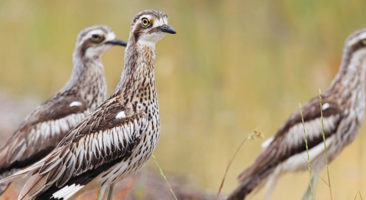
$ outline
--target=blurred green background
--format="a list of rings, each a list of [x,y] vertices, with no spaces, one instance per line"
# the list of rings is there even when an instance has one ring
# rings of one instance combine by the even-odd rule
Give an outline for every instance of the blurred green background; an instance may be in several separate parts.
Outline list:
[[[121,39],[128,39],[130,21],[136,13],[147,8],[157,9],[166,12],[169,16],[169,24],[177,30],[178,34],[166,36],[157,46],[156,75],[160,105],[162,130],[160,140],[155,153],[162,167],[168,176],[183,176],[190,180],[196,187],[216,193],[226,166],[240,142],[244,138],[254,129],[258,129],[267,137],[273,135],[290,113],[297,109],[299,103],[304,103],[318,93],[318,88],[325,90],[338,70],[344,41],[347,36],[355,30],[366,26],[366,1],[362,0],[250,0],[232,0],[228,1],[208,0],[195,0],[179,1],[175,0],[133,1],[89,0],[82,1],[10,0],[0,0],[0,91],[21,97],[31,96],[43,101],[53,94],[66,83],[72,68],[72,53],[78,32],[88,26],[95,24],[105,24],[110,26]],[[354,143],[344,150],[340,157],[330,165],[330,170],[333,192],[336,199],[353,199],[360,190],[366,197],[366,147],[362,147],[366,140],[364,125],[359,135]],[[246,143],[235,160],[226,180],[223,193],[229,193],[237,184],[236,176],[253,161],[261,151],[261,140],[255,140]],[[299,199],[304,191],[308,180],[308,173],[287,174],[281,178],[272,199]],[[118,82],[123,66],[123,49],[115,48],[105,54],[103,58],[110,93]],[[329,191],[325,183],[319,180],[317,199],[329,199]],[[261,200],[264,196],[264,189],[252,198]],[[155,169],[151,160],[146,167]],[[326,179],[326,173],[322,172],[321,177]]]

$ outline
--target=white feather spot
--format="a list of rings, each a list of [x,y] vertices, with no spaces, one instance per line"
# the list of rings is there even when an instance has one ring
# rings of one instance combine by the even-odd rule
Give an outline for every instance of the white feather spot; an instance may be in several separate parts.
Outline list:
[[[121,119],[126,117],[125,113],[126,112],[122,111],[120,112],[116,115],[116,119]]]
[[[53,194],[52,196],[57,199],[64,199],[66,200],[73,196],[76,193],[82,188],[85,186],[72,184],[64,187]]]
[[[273,140],[273,137],[270,137],[270,138],[264,141],[261,145],[262,148],[265,149],[268,147]]]
[[[82,104],[82,103],[78,101],[74,101],[70,103],[69,106],[72,107],[77,106],[81,106]]]
[[[106,37],[106,41],[111,40],[117,39],[116,38],[116,37],[114,33],[113,32],[109,32]]]
[[[329,103],[326,103],[322,105],[322,110],[324,111],[330,107]]]

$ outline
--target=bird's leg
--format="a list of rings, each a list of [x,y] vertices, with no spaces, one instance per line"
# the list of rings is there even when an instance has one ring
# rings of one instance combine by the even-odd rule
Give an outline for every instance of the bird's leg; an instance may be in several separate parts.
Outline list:
[[[311,181],[310,181],[306,191],[303,196],[302,200],[315,200],[315,192],[318,176],[318,175],[319,174],[315,173],[312,178]]]
[[[114,184],[110,184],[108,194],[107,200],[112,200],[113,196],[113,190]]]
[[[102,185],[102,186],[100,190],[98,195],[97,200],[103,200],[103,199],[105,192],[105,191],[107,187],[107,185]]]

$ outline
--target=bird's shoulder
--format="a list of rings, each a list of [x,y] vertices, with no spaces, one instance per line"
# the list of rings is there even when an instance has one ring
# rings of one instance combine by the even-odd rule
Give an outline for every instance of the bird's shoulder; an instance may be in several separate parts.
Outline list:
[[[88,107],[87,103],[78,93],[74,88],[70,90],[62,91],[57,93],[53,96],[37,107],[33,112],[29,114],[20,126],[19,129],[23,130],[29,128],[34,125],[44,122],[54,120],[60,119],[72,114],[80,113],[86,111]]]
[[[337,131],[344,112],[338,102],[333,100],[327,96],[322,96],[322,101],[318,96],[312,99],[289,117],[273,137],[264,145],[265,147],[264,151],[259,155],[253,165],[240,175],[240,179],[243,180],[249,174],[257,172],[265,168],[272,167],[294,155],[303,152],[316,146],[323,142],[323,132],[326,139]],[[306,142],[304,136],[306,135]]]
[[[267,146],[265,150],[266,152],[270,152],[279,156],[283,159],[296,153],[303,152],[306,148],[306,141],[309,149],[322,142],[323,134],[327,138],[334,134],[336,132],[344,114],[344,111],[337,101],[331,100],[333,99],[326,96],[322,96],[322,99],[315,97],[297,111],[290,116],[276,133],[271,141]],[[305,133],[307,141],[303,138]]]
[[[60,142],[59,146],[64,145],[68,143],[73,143],[77,142],[82,138],[92,134],[102,133],[112,129],[119,128],[125,128],[132,124],[140,127],[144,127],[147,123],[147,118],[146,114],[142,113],[137,113],[133,111],[131,104],[125,104],[121,102],[121,99],[115,97],[111,97],[103,103],[94,111],[90,114],[72,130],[68,133],[66,137]]]
[[[59,180],[47,180],[59,186],[62,186],[72,180],[84,185],[84,181],[100,173],[100,169],[108,168],[117,162],[129,157],[141,140],[141,134],[148,128],[147,116],[141,113],[134,113],[130,111],[128,106],[121,104],[118,99],[112,98],[105,102],[69,133],[49,155],[44,161],[38,172],[43,175],[49,173],[51,177],[55,174],[64,174]],[[54,167],[56,166],[65,166],[63,167]]]
[[[291,114],[289,118],[285,122],[277,132],[274,137],[281,137],[285,136],[290,130],[296,126],[305,126],[309,124],[309,122],[316,121],[318,120],[320,122],[321,120],[334,119],[335,122],[340,118],[343,113],[342,107],[340,106],[338,102],[326,96],[322,96],[322,100],[318,97],[314,97],[297,111]]]

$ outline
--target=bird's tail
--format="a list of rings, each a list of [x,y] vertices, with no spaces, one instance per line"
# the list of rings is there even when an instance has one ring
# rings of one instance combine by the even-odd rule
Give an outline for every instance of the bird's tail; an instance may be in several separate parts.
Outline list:
[[[18,170],[16,169],[11,169],[13,170],[8,170],[3,172],[3,173],[0,174],[0,180],[4,179],[10,176],[16,172]],[[6,183],[1,183],[0,186],[0,195],[2,195],[10,185],[12,183],[10,182],[4,182]]]
[[[240,182],[240,185],[229,195],[228,200],[242,200],[246,198],[254,189],[263,185],[272,173],[273,173],[277,166],[270,157],[264,155],[267,155],[263,152],[250,167],[240,174],[238,178]]]
[[[7,174],[7,176],[4,176],[0,175],[0,185],[7,184],[9,184],[14,181],[24,177],[30,174],[34,171],[38,169],[39,169],[41,163],[36,163],[24,169],[14,169]]]

